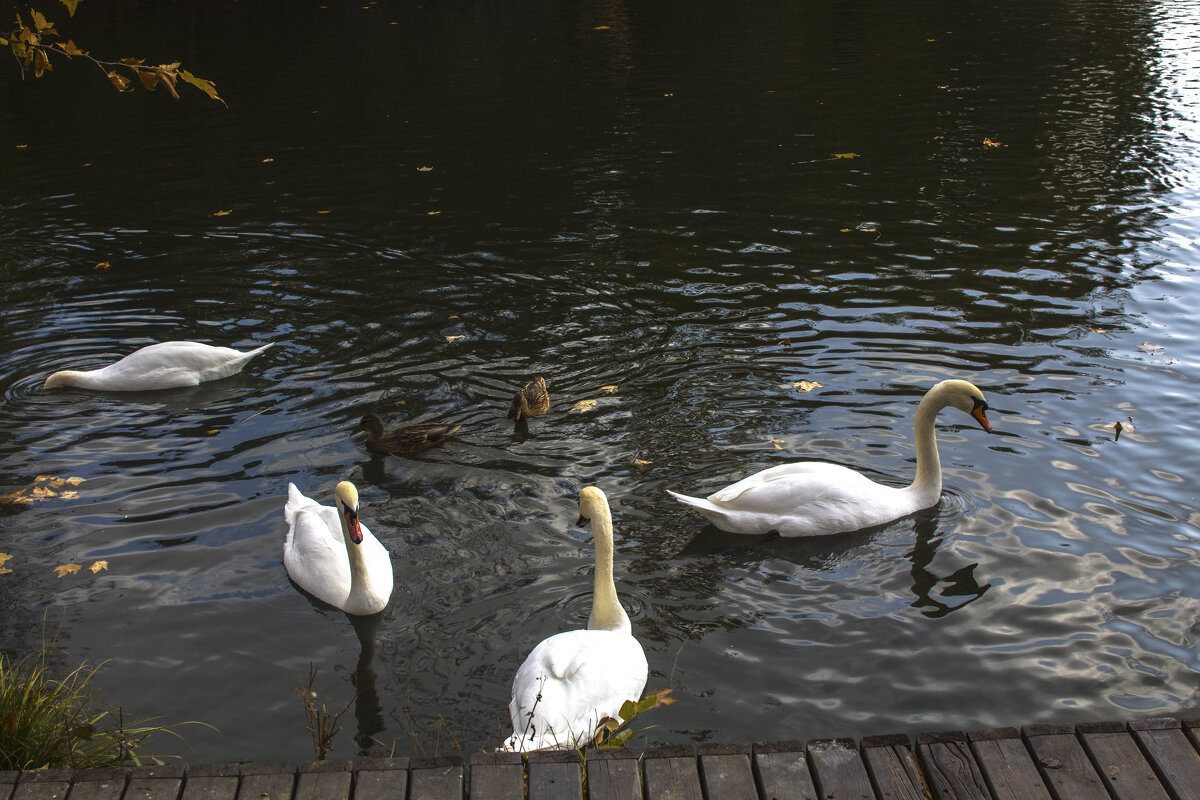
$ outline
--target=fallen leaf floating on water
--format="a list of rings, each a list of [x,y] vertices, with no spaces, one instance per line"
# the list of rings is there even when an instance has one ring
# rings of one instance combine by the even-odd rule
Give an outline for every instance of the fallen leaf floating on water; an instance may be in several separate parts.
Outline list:
[[[988,137],[984,137],[983,143],[985,147],[991,148],[1004,147],[1003,143],[993,140]]]
[[[0,552],[0,575],[7,574],[11,574],[12,570],[2,566],[13,557],[11,554]]]
[[[417,171],[424,172],[428,172],[433,170],[433,167],[429,166],[422,166],[417,168]]]
[[[275,159],[272,157],[263,158],[261,163],[270,163],[274,162]]]
[[[1165,346],[1154,344],[1148,342],[1144,342],[1137,348],[1140,350],[1157,354],[1165,351]]]
[[[635,458],[635,464],[639,467],[643,469],[653,463],[652,461],[643,459]]]
[[[774,445],[775,450],[782,450],[784,444],[783,440],[773,438],[769,441]]]
[[[99,571],[108,569],[108,562],[105,560],[97,560],[87,568],[94,574],[98,573]]]
[[[606,385],[601,387],[600,386],[600,391],[606,394],[616,394],[618,390],[618,385]]]
[[[38,475],[32,485],[0,497],[0,505],[19,506],[27,506],[38,500],[44,500],[52,498],[67,499],[74,499],[78,498],[78,493],[70,490],[60,491],[67,486],[76,486],[83,482],[83,478],[73,476],[66,478],[47,475]]]
[[[849,153],[837,153],[833,154],[833,159],[851,159],[859,157],[857,153],[847,152]]]
[[[82,568],[82,566],[78,564],[65,564],[57,566],[53,570],[59,578],[79,572]]]
[[[212,216],[216,217],[219,216],[225,216],[231,214],[233,210],[229,209],[227,210],[219,210],[212,213]]]
[[[465,335],[446,335],[445,338],[447,342],[453,342],[465,338]]]
[[[111,268],[111,263],[107,261],[102,261],[94,265],[93,269],[97,271],[103,271]]]
[[[819,382],[804,380],[793,382],[793,387],[796,388],[799,393],[806,393],[816,388],[825,388]]]
[[[1101,334],[1107,333],[1107,330],[1103,328],[1093,326],[1089,329],[1092,333]]]
[[[1118,441],[1120,436],[1123,431],[1133,431],[1135,428],[1131,417],[1127,417],[1127,421],[1124,424],[1120,421],[1116,421],[1112,426],[1114,429],[1114,442]]]
[[[576,411],[580,412],[587,411],[593,408],[597,405],[597,401],[593,399],[585,399],[577,402],[572,406],[571,411],[576,412]]]

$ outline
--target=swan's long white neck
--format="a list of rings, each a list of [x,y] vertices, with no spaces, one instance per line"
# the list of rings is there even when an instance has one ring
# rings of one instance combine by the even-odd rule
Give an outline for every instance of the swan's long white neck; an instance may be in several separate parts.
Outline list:
[[[935,420],[939,411],[950,403],[947,394],[948,386],[939,385],[927,393],[919,404],[914,417],[914,437],[917,465],[916,476],[907,491],[921,497],[940,497],[942,486],[942,474],[936,436]]]
[[[347,521],[347,511],[339,500],[337,509],[351,574],[351,583],[345,609],[351,613],[360,613],[353,610],[357,605],[367,602],[377,594],[376,589],[372,584],[369,570],[363,548],[360,544],[356,544],[351,537]]]
[[[82,371],[76,370],[63,370],[54,373],[45,380],[44,388],[69,387],[91,389],[98,388],[97,383],[101,370]]]
[[[595,564],[593,604],[587,628],[591,630],[606,630],[631,632],[630,620],[619,602],[613,576],[613,553],[614,545],[611,513],[606,502],[601,502],[592,510],[591,523],[595,549]]]

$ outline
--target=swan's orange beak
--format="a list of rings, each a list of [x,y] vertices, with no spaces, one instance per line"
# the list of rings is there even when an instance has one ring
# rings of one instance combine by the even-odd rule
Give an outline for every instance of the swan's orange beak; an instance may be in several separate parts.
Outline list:
[[[987,433],[992,433],[992,428],[986,416],[987,404],[983,400],[975,399],[971,415]]]
[[[346,508],[344,512],[346,522],[346,526],[352,540],[356,544],[361,544],[363,540],[363,536],[361,530],[357,510],[350,508]]]

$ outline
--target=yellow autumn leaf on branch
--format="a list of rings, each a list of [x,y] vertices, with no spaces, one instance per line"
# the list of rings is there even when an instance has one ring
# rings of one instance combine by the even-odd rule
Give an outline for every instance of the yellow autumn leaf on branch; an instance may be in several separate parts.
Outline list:
[[[211,81],[197,77],[188,71],[181,68],[178,72],[178,76],[207,95],[212,99],[218,101],[227,106],[225,102],[217,93],[215,84]]]
[[[73,574],[79,572],[82,567],[78,564],[65,564],[57,566],[53,570],[59,578],[66,576],[64,575]]]

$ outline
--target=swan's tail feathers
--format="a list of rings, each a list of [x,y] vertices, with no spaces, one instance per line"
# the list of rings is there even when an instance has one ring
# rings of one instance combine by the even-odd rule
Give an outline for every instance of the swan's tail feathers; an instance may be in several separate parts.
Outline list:
[[[248,358],[252,357],[261,353],[274,345],[274,342],[268,342],[250,351],[245,354]]]
[[[719,512],[721,509],[717,508],[713,503],[706,499],[693,497],[681,494],[668,489],[667,491],[670,495],[683,504],[707,511]]]
[[[296,487],[294,483],[289,483],[288,490],[288,498],[285,504],[284,510],[285,520],[290,527],[293,524],[296,514],[305,506],[313,502],[308,498]]]

